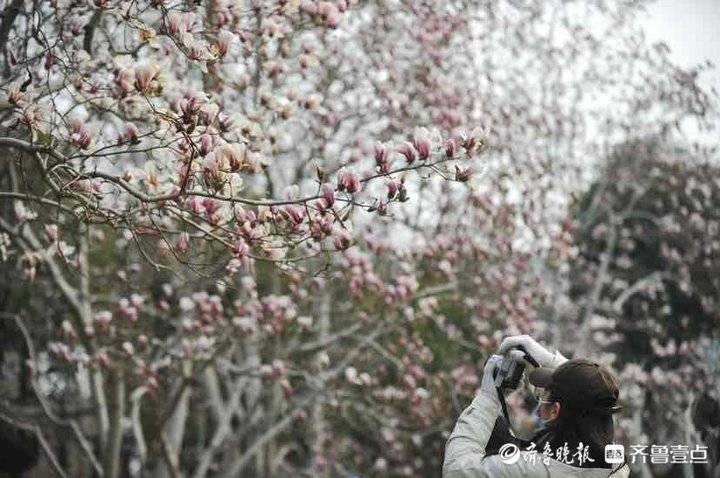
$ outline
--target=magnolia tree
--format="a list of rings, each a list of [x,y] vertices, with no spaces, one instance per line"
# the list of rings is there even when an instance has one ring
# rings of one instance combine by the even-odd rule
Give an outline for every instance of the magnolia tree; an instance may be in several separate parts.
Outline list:
[[[82,457],[61,463],[39,427],[34,429],[56,473],[118,475],[122,468],[155,470],[159,475],[223,473],[234,476],[251,466],[258,473],[274,474],[288,460],[301,467],[315,466],[312,457],[322,455],[321,422],[314,432],[319,449],[309,454],[277,440],[310,406],[321,407],[327,383],[343,373],[352,356],[320,373],[315,359],[284,363],[297,349],[310,356],[331,346],[329,319],[314,328],[310,300],[323,291],[322,272],[331,263],[330,252],[346,250],[353,242],[351,211],[359,208],[385,217],[391,204],[405,201],[414,170],[466,183],[479,139],[473,134],[458,134],[445,122],[443,136],[421,132],[413,136],[411,123],[432,125],[428,118],[387,124],[385,111],[396,107],[391,91],[377,95],[373,77],[348,81],[361,61],[379,64],[387,59],[389,42],[362,55],[340,49],[345,40],[360,47],[365,38],[352,34],[378,14],[328,2],[187,5],[158,3],[38,4],[29,9],[17,1],[3,19],[6,76],[2,145],[12,151],[2,195],[12,206],[2,220],[4,256],[16,259],[19,274],[32,285],[51,279],[63,304],[52,318],[53,332],[36,352],[32,321],[21,304],[8,314],[25,337],[31,384],[48,420],[73,436],[63,453]],[[405,21],[430,21],[435,14],[437,55],[453,24],[440,24],[446,15],[430,11],[402,13]],[[74,397],[92,411],[76,419],[66,417],[52,400]],[[193,276],[180,295],[167,276],[179,266]],[[370,157],[360,148],[370,140],[390,138],[387,128],[411,142],[376,144]],[[187,419],[198,406],[213,412],[197,421]],[[355,12],[359,20],[336,32],[331,31]],[[396,293],[409,299],[411,282]],[[370,191],[374,182],[382,183],[382,195]],[[161,295],[146,293],[149,286],[161,286]],[[133,453],[123,452],[130,435]],[[155,270],[149,281],[141,272]],[[364,333],[356,328],[342,334]]]
[[[543,304],[554,305],[556,278],[542,265],[567,262],[568,229],[562,225],[565,194],[586,180],[589,157],[633,131],[667,134],[688,118],[706,118],[709,100],[696,85],[697,73],[673,68],[664,49],[646,46],[633,23],[637,10],[621,3],[516,2],[211,2],[204,4],[160,2],[10,3],[0,25],[3,60],[1,250],[8,275],[2,325],[20,362],[20,384],[2,404],[2,419],[35,435],[49,465],[58,475],[331,476],[338,474],[437,475],[447,430],[477,386],[476,370],[504,333],[546,333]],[[589,20],[603,28],[587,30]]]

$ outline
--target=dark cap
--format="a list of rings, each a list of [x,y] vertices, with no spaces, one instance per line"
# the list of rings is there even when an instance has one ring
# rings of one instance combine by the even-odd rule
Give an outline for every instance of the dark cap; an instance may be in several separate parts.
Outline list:
[[[622,409],[617,403],[619,394],[618,381],[608,368],[598,363],[585,359],[571,359],[555,369],[542,367],[534,369],[529,375],[528,380],[534,385],[550,392],[550,400],[560,402],[564,407],[604,414],[612,414]]]

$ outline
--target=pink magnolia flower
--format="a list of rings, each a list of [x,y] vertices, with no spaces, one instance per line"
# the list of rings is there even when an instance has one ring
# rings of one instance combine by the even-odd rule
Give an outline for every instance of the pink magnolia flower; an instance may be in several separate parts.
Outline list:
[[[234,172],[238,171],[247,164],[247,150],[244,144],[239,143],[229,145],[225,145],[218,150],[218,155],[221,161],[226,162],[230,170]]]
[[[224,113],[219,113],[218,118],[220,127],[223,132],[228,132],[234,129],[235,125],[233,118]]]
[[[224,30],[219,33],[218,37],[217,46],[218,52],[220,57],[226,56],[235,37],[234,34],[226,30]]]
[[[412,164],[416,159],[415,151],[413,144],[409,143],[410,142],[406,142],[399,148],[398,152],[405,156],[408,164]]]
[[[135,144],[139,142],[138,137],[139,132],[137,126],[133,123],[129,122],[125,124],[123,133],[123,137],[126,141],[132,143],[130,144]]]
[[[321,191],[323,198],[325,202],[325,206],[329,208],[333,206],[335,199],[335,191],[332,185],[328,183],[324,183],[321,187]]]
[[[218,117],[219,112],[220,108],[217,104],[213,103],[206,103],[201,106],[199,113],[199,123],[204,125],[208,125],[212,124],[216,117]]]
[[[287,205],[283,207],[282,212],[283,216],[289,221],[294,231],[302,222],[305,216],[305,211],[301,207],[294,205]]]
[[[207,155],[212,148],[213,144],[213,138],[209,133],[204,133],[200,138],[200,146],[199,151],[202,156]]]
[[[77,119],[72,121],[71,126],[71,141],[81,149],[85,150],[89,147],[92,141],[92,137],[90,133],[86,128],[81,120]]]
[[[448,139],[445,143],[445,151],[446,157],[451,158],[455,156],[457,149],[457,144],[455,140],[453,139]]]
[[[243,259],[248,256],[249,248],[246,242],[242,239],[235,240],[232,250],[232,252],[235,257],[239,259]]]
[[[187,201],[187,206],[189,210],[195,214],[199,214],[201,213],[203,209],[202,200],[197,196],[191,196]]]
[[[58,228],[57,224],[49,224],[45,225],[45,232],[47,237],[51,242],[55,242],[57,240],[58,236]]]
[[[203,198],[202,203],[206,216],[210,217],[216,212],[217,212],[220,206],[216,200],[212,198]]]
[[[346,191],[351,194],[353,194],[360,190],[360,183],[358,178],[356,174],[346,171],[340,172],[338,183],[338,189],[342,191]]]
[[[118,87],[120,91],[121,97],[125,97],[133,91],[134,87],[134,73],[132,70],[125,68],[119,68],[115,73],[115,82]]]
[[[196,96],[192,94],[187,94],[185,97],[178,101],[177,105],[180,111],[182,112],[185,119],[189,119],[196,115],[200,109],[201,105]]]
[[[169,34],[174,36],[181,32],[186,30],[185,15],[180,13],[174,12],[168,15],[167,26],[167,30]]]
[[[401,184],[394,180],[392,180],[387,184],[388,194],[387,192],[387,197],[388,199],[392,199],[396,196],[400,186],[400,185]]]
[[[390,169],[389,156],[389,152],[387,148],[382,144],[378,142],[375,146],[375,159],[377,167],[379,172],[383,174],[387,174]]]
[[[416,136],[414,139],[414,147],[418,154],[420,160],[425,160],[429,158],[431,145],[429,139],[423,136]]]
[[[217,190],[222,187],[224,178],[221,169],[221,159],[214,153],[209,153],[203,162],[203,178],[208,186]],[[213,211],[208,213],[208,216],[212,215]],[[205,204],[206,200],[203,200],[203,204]]]
[[[158,68],[154,65],[147,63],[135,67],[135,87],[139,92],[144,93],[148,91],[150,87],[152,82],[156,77],[158,73]]]

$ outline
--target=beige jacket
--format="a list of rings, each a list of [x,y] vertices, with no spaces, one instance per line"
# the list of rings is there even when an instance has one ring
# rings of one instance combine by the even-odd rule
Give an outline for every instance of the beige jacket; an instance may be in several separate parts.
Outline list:
[[[517,455],[510,459],[503,460],[499,455],[486,456],[485,450],[496,420],[500,413],[501,407],[498,399],[479,393],[470,405],[462,412],[446,445],[443,473],[443,478],[601,478],[628,478],[630,468],[625,464],[617,465],[615,469],[599,468],[580,468],[552,459],[546,459],[542,454],[518,450]]]

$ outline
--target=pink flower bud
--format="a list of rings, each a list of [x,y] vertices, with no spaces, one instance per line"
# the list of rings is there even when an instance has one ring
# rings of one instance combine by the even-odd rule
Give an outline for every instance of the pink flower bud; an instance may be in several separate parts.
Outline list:
[[[293,205],[288,205],[283,208],[283,213],[294,225],[298,225],[302,223],[305,215],[305,211],[301,207]]]
[[[135,68],[135,87],[139,92],[143,93],[148,91],[150,87],[152,82],[158,74],[158,69],[153,65],[146,63]]]
[[[218,40],[217,45],[219,56],[222,57],[226,56],[233,41],[235,37],[232,33],[226,30],[222,30],[218,36]]]
[[[58,235],[58,228],[57,224],[47,224],[49,225],[45,225],[45,232],[48,239],[52,242],[53,242],[57,241]]]
[[[120,96],[124,97],[133,91],[133,79],[134,75],[132,70],[126,69],[120,69],[115,72],[115,82],[118,87],[120,91]]]
[[[414,148],[417,150],[420,160],[425,160],[429,158],[430,152],[430,142],[426,137],[422,136],[416,136],[414,139]]]
[[[455,156],[457,148],[457,144],[455,140],[453,139],[448,139],[445,143],[445,153],[447,158],[452,158]]]
[[[181,253],[183,253],[187,251],[189,244],[189,235],[186,233],[181,233],[178,239],[176,246],[177,251]]]
[[[246,257],[249,251],[247,243],[243,239],[239,239],[234,243],[232,251],[233,255],[239,259],[242,259]]]
[[[235,128],[235,123],[233,119],[225,113],[220,113],[218,117],[221,130],[225,132],[228,132]]]
[[[351,194],[356,193],[360,188],[360,183],[356,174],[346,171],[345,171],[340,173],[338,184],[338,189],[342,191],[346,191]]]
[[[128,122],[125,126],[123,135],[126,141],[130,142],[131,144],[135,144],[139,142],[138,137],[139,131],[135,124]]]
[[[72,130],[71,139],[72,143],[76,145],[81,149],[85,150],[90,146],[92,139],[91,135],[84,125],[80,120],[74,120],[71,125]]]
[[[378,142],[375,146],[375,159],[377,167],[379,172],[383,174],[387,174],[390,169],[389,156],[389,152],[385,146]]]
[[[200,146],[199,151],[202,156],[204,156],[209,153],[212,148],[213,142],[213,137],[209,134],[206,133],[201,136],[200,141]]]
[[[199,119],[200,124],[207,125],[212,124],[215,119],[218,115],[219,111],[219,106],[214,103],[206,103],[199,109]]]
[[[219,203],[215,199],[211,198],[203,198],[202,203],[203,209],[204,207],[205,212],[208,217],[212,216],[219,208]]]
[[[415,161],[416,157],[414,148],[412,144],[408,142],[406,142],[399,148],[398,152],[405,156],[408,164],[412,164]]]
[[[335,199],[335,193],[334,189],[332,185],[328,183],[324,183],[321,188],[322,196],[325,201],[326,207],[332,207],[334,203]]]
[[[391,180],[387,185],[388,192],[387,195],[388,199],[393,199],[396,195],[399,189],[399,184],[396,180]]]
[[[182,27],[184,30],[184,19],[182,15],[178,13],[171,13],[168,17],[167,26],[167,30],[170,35],[177,35],[180,31]]]
[[[191,196],[187,201],[187,206],[189,210],[195,214],[199,214],[201,213],[203,208],[201,199],[197,196]]]

